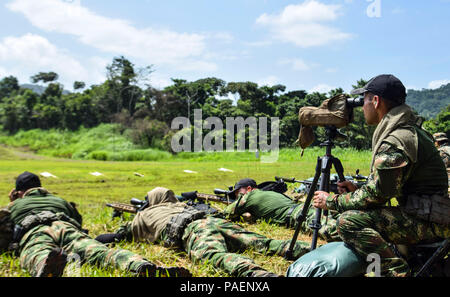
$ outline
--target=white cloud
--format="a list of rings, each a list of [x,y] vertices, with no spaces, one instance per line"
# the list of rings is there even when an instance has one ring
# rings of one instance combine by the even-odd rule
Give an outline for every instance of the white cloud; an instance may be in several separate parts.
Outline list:
[[[273,44],[273,42],[268,40],[263,41],[248,42],[244,42],[244,44],[250,47],[262,47],[269,46]]]
[[[432,81],[428,84],[428,88],[431,89],[436,89],[442,86],[443,85],[449,84],[450,82],[450,80],[449,79],[445,79],[443,80],[438,80]]]
[[[318,92],[321,93],[327,93],[332,90],[336,88],[326,84],[319,84],[309,90],[308,93]]]
[[[298,71],[306,71],[310,69],[310,65],[307,64],[304,60],[297,58],[293,59],[284,59],[280,60],[279,64],[284,65],[291,65],[293,70]]]
[[[275,76],[271,75],[270,76],[263,78],[257,81],[257,84],[260,86],[272,86],[278,84],[279,84],[279,78]]]
[[[153,75],[152,73],[150,80],[152,87],[153,87],[157,89],[163,89],[168,86],[172,85],[173,83],[171,80],[166,78],[167,77],[162,77],[158,75]]]
[[[209,71],[214,68],[210,62],[202,61],[202,56],[205,52],[205,35],[197,34],[179,33],[168,29],[142,28],[137,28],[125,20],[105,17],[95,13],[75,2],[71,3],[67,1],[55,0],[14,0],[6,6],[12,11],[21,13],[37,28],[50,32],[56,32],[76,36],[81,43],[95,48],[103,52],[141,59],[149,64],[181,65],[188,64],[187,68],[192,69]],[[222,34],[219,38],[230,40],[230,36]]]
[[[105,76],[97,70],[100,62],[98,58],[89,59],[86,63],[87,65],[83,65],[77,60],[69,55],[67,51],[56,47],[45,38],[41,36],[33,34],[27,34],[20,37],[7,37],[0,41],[0,59],[5,75],[13,75],[17,77],[21,83],[29,83],[29,77],[37,73],[42,72],[53,71],[59,74],[61,83],[65,85],[67,89],[71,89],[72,85],[75,80],[82,81],[89,83],[99,83]],[[103,69],[105,64],[102,63]]]
[[[234,41],[234,37],[231,33],[225,32],[217,32],[219,33],[209,34],[208,33],[209,38],[218,40],[219,41],[223,43],[228,44],[232,43]]]
[[[306,1],[300,4],[286,6],[280,14],[274,14],[270,15],[265,13],[256,19],[256,24],[268,27],[274,38],[286,42],[292,43],[300,47],[308,47],[324,45],[334,41],[349,39],[353,35],[339,31],[334,27],[322,24],[322,23],[336,21],[342,14],[340,5],[331,5],[323,4],[317,1],[314,0],[310,1]]]

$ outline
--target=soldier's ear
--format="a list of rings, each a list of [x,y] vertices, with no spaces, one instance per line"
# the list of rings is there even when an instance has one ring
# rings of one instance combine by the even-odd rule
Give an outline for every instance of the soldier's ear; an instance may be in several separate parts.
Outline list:
[[[380,104],[380,97],[378,95],[374,95],[372,99],[372,103],[373,103],[375,108],[378,108]]]

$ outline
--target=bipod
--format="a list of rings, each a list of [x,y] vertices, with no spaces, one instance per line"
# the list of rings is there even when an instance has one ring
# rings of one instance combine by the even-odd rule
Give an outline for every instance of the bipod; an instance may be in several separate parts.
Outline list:
[[[296,226],[292,240],[286,253],[285,258],[289,260],[293,260],[293,250],[302,225],[307,216],[308,210],[320,179],[319,191],[329,192],[330,186],[330,175],[331,167],[334,166],[339,178],[340,183],[341,182],[345,181],[344,170],[341,161],[332,155],[331,151],[334,144],[333,140],[339,136],[344,136],[333,126],[326,126],[327,140],[319,145],[326,147],[326,154],[322,157],[318,157],[316,165],[315,174],[314,178],[308,193],[307,197],[300,214],[297,218]],[[322,226],[321,223],[322,209],[317,208],[314,219],[309,226],[313,231],[311,246],[310,251],[314,250],[317,247],[318,233]],[[327,211],[323,214],[327,215]]]

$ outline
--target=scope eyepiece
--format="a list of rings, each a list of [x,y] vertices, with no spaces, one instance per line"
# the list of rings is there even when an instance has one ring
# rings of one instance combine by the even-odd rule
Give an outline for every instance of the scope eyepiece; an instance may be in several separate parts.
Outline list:
[[[363,106],[364,104],[364,97],[360,96],[362,97],[354,98],[348,98],[346,102],[348,106],[352,108],[359,107]]]
[[[224,195],[228,194],[228,191],[220,189],[214,189],[214,193],[217,195]]]

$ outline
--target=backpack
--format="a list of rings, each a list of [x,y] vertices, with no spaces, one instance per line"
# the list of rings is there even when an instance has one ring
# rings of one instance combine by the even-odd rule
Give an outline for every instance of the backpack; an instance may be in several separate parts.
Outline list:
[[[281,194],[285,193],[288,190],[287,185],[284,181],[267,181],[257,185],[257,188],[263,191],[272,191],[277,192]]]

